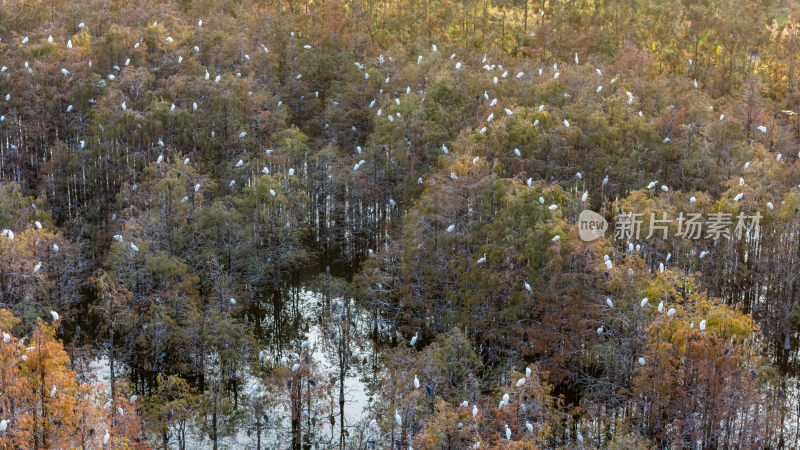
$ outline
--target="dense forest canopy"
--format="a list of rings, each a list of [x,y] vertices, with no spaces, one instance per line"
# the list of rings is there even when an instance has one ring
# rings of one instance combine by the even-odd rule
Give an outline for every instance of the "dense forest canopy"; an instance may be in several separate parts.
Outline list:
[[[800,444],[800,121],[800,3],[793,0],[482,0],[338,1],[207,0],[197,1],[3,0],[0,17],[0,448],[797,448]],[[588,209],[609,227],[598,239],[585,239],[579,218]],[[640,234],[624,227],[626,218],[640,221]]]

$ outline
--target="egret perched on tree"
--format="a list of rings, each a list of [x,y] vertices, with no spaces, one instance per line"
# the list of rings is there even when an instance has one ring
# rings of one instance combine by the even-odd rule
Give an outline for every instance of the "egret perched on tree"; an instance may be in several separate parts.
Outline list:
[[[108,444],[110,439],[110,435],[108,430],[107,429],[103,437],[103,445],[107,445]]]
[[[708,253],[709,255],[709,251],[701,251],[699,255],[699,259],[703,259]]]
[[[704,331],[706,327],[706,321],[705,319],[700,321],[699,328],[702,331]]]
[[[8,343],[10,340],[10,334],[4,332],[3,335],[3,341],[4,343]]]
[[[613,308],[614,306],[612,299],[609,297],[607,297],[605,301],[608,307]]]
[[[512,434],[512,433],[509,427],[508,428],[508,424],[505,424],[505,435],[507,440],[511,440]]]
[[[676,311],[674,308],[670,308],[667,313],[667,315],[671,317],[673,315],[677,312]]]
[[[520,387],[525,384],[526,378],[521,378],[517,381],[516,386],[518,387]]]
[[[402,419],[398,411],[395,411],[395,421],[397,425],[398,426],[402,426]]]
[[[40,260],[35,266],[33,270],[34,275],[35,274],[41,269],[41,266],[42,264]]]
[[[56,322],[59,320],[59,316],[57,312],[51,310],[50,313],[51,317],[54,322]]]
[[[294,363],[291,369],[292,372],[295,372],[300,368],[300,364],[298,363]]]
[[[486,262],[486,253],[484,253],[482,257],[477,260],[477,264],[482,264]]]
[[[663,300],[662,302],[661,300],[658,305],[657,309],[659,313],[663,312],[664,304]]]
[[[639,357],[638,359],[638,363],[640,366],[644,366],[645,364],[645,359],[643,357]]]
[[[414,336],[411,338],[410,343],[409,345],[413,347],[416,343],[418,339],[418,332],[415,332]]]
[[[134,252],[138,252],[139,250],[137,246],[133,243],[130,243],[130,247]]]
[[[526,280],[524,283],[524,287],[528,292],[532,292],[532,289],[530,285]]]
[[[418,389],[420,387],[420,383],[416,375],[415,374],[413,384],[415,389]]]
[[[455,227],[455,224],[451,224],[451,225],[447,227],[446,232],[450,233],[450,232],[454,231]]]
[[[473,419],[478,414],[478,410],[477,405],[473,405],[472,413]]]

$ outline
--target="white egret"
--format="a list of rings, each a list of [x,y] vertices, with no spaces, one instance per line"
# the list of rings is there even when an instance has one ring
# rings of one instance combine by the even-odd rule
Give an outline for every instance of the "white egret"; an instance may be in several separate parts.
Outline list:
[[[41,268],[41,266],[42,264],[40,260],[35,266],[33,270],[34,275],[35,274],[38,273]]]
[[[509,427],[508,428],[508,424],[505,424],[505,435],[507,440],[511,440],[512,434],[512,433]]]
[[[673,315],[677,312],[676,311],[674,308],[670,308],[667,313],[667,315],[671,317]]]
[[[643,307],[647,305],[649,300],[646,296],[645,298],[642,299],[640,303],[640,307]]]
[[[410,343],[409,345],[413,347],[416,343],[418,339],[418,332],[415,332],[414,336],[411,338]]]
[[[484,253],[482,257],[477,260],[477,264],[482,264],[486,262],[486,253]]]
[[[103,444],[106,445],[108,444],[110,439],[110,435],[108,430],[106,430],[106,431],[103,438]]]
[[[525,384],[526,378],[521,378],[517,381],[516,386],[519,387],[520,387]]]
[[[526,280],[524,283],[524,287],[528,292],[532,292],[532,288],[528,282]]]
[[[640,366],[644,366],[645,364],[645,359],[643,357],[639,357],[638,359],[638,363]]]
[[[455,227],[455,224],[451,224],[451,225],[447,227],[446,232],[450,233],[450,232],[454,231]]]
[[[607,297],[605,301],[608,307],[613,308],[614,306],[612,299],[609,297]]]
[[[130,247],[133,251],[138,252],[139,250],[137,246],[133,243],[130,243]]]
[[[702,331],[704,331],[706,327],[706,320],[701,320],[699,325],[699,329]]]
[[[418,389],[420,387],[420,383],[416,375],[415,374],[413,384],[415,389]]]
[[[56,322],[59,320],[59,316],[57,312],[51,310],[50,313],[51,317],[54,322]]]
[[[558,205],[554,204],[552,204],[547,208],[551,211],[557,210],[558,209]]]

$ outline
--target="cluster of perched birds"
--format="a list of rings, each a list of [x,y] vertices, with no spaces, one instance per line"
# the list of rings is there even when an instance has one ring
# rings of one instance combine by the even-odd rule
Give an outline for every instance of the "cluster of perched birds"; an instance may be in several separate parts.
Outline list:
[[[489,90],[507,80],[516,80],[521,82],[545,75],[545,70],[549,71],[554,79],[558,79],[563,68],[557,63],[552,64],[552,71],[540,67],[537,73],[532,74],[521,71],[514,71],[499,64],[491,64],[485,54],[480,62],[481,68],[487,75],[487,87],[483,94],[483,98],[488,104],[488,113],[479,125],[478,132],[484,135],[487,131],[487,126],[496,118],[495,114],[515,115],[514,105],[503,105],[499,99],[490,95]],[[401,94],[380,88],[377,92],[385,98],[382,103],[375,97],[369,104],[369,109],[377,108],[375,116],[393,123],[404,118],[399,110],[392,113],[383,110],[399,107],[403,100]],[[453,53],[448,57],[452,62],[452,70],[456,72],[467,70],[466,63],[457,59],[457,54]],[[113,83],[122,69],[119,65],[114,65],[111,73],[105,75],[102,84]],[[295,373],[301,366],[302,360],[296,352],[291,360],[281,360],[285,364],[292,363],[291,370]],[[600,68],[594,69],[600,83],[594,91],[600,95],[608,91],[602,83],[604,76]],[[385,62],[394,60],[391,56],[381,55],[376,58],[374,69],[381,70]],[[369,66],[360,62],[354,62],[355,68],[362,72],[365,80],[370,78]],[[624,91],[628,104],[633,104],[636,97],[631,91]],[[12,230],[3,229],[2,236],[13,241],[15,236]],[[42,262],[37,260],[32,269],[32,274],[38,274],[42,268]],[[613,266],[610,256],[604,255],[604,263],[607,270],[611,270]],[[129,111],[128,100],[120,102],[119,107],[123,114]],[[361,158],[353,167],[353,172],[357,172],[367,161]],[[204,80],[212,82],[212,76],[207,69],[200,75]],[[425,89],[418,89],[414,93],[422,96],[420,102],[425,102]],[[475,261],[478,265],[487,263],[487,253]],[[395,420],[398,426],[402,426],[402,419],[399,412],[395,412]],[[1,420],[0,425],[0,433],[8,427],[8,420]],[[159,166],[166,161],[162,152],[155,161]],[[243,167],[245,163],[241,158],[232,166],[237,169]],[[134,242],[129,242],[129,248],[134,253],[140,251]],[[389,86],[392,78],[391,74],[386,74],[383,85]],[[652,190],[658,186],[658,180],[653,180],[646,188]],[[523,153],[519,148],[513,148],[514,157],[522,157]],[[61,68],[61,74],[66,77],[73,75],[67,68]],[[122,244],[125,238],[120,234],[116,234],[113,239]],[[439,51],[437,45],[433,44],[428,58]],[[33,72],[32,66],[26,60],[24,70],[29,73]],[[213,83],[220,83],[223,74],[216,74],[213,78]],[[446,143],[441,143],[441,151],[445,154],[450,153]],[[451,233],[457,228],[454,222],[446,228],[446,232]],[[191,101],[191,111],[198,111],[198,101]],[[588,201],[589,191],[584,191],[581,197],[581,202]],[[505,433],[506,439],[511,439],[511,431],[506,423]],[[29,39],[27,35],[19,41],[22,46],[29,44]],[[422,64],[425,59],[425,55],[419,55],[416,59],[416,64]],[[762,133],[767,133],[767,128],[762,124],[755,128]],[[500,404],[501,408],[510,401],[507,393]],[[75,108],[71,104],[66,107],[66,113],[75,113]],[[606,298],[606,305],[610,308],[614,308],[612,298]],[[607,86],[614,86],[617,81],[616,77],[609,79]],[[568,118],[562,118],[564,128],[569,128],[570,124]],[[559,207],[556,203],[546,207],[551,211],[556,211]],[[659,265],[659,270],[663,272],[665,263],[671,258],[669,254],[665,261]],[[263,361],[268,355],[262,350],[257,357]],[[10,76],[9,68],[2,66],[0,72]],[[160,148],[166,147],[163,140],[159,139],[155,145]],[[677,312],[673,307],[667,310],[667,316],[672,316]],[[574,54],[574,65],[580,65],[579,54]],[[600,185],[604,187],[610,182],[607,174]],[[407,86],[404,91],[407,96],[412,94],[412,86]],[[2,96],[6,102],[11,102],[11,92]],[[173,101],[168,109],[173,113],[178,107]],[[528,282],[524,282],[523,288],[531,293],[532,289]],[[270,170],[266,166],[260,171],[264,175],[270,175]],[[420,383],[415,374],[413,383],[415,388],[419,388]],[[237,137],[245,139],[248,131],[242,130]],[[660,190],[666,193],[670,191],[666,185],[660,184]],[[706,320],[701,320],[699,327],[701,331],[705,330]],[[307,51],[313,51],[313,46],[306,44],[301,47]],[[361,146],[355,146],[356,155],[362,154],[363,150]],[[294,168],[289,168],[286,174],[290,177],[295,175]],[[643,309],[648,303],[648,299],[644,298],[639,304]],[[605,332],[604,325],[596,329],[599,336]],[[388,202],[391,207],[396,207],[396,201],[389,197]],[[196,183],[193,187],[194,192],[199,192],[202,186]],[[744,194],[740,192],[735,198],[736,202],[742,200]],[[418,338],[416,333],[411,340],[411,346],[415,345]],[[188,166],[191,162],[189,157],[184,157],[183,164]],[[228,184],[232,189],[236,184],[236,179],[231,179]],[[86,144],[85,140],[79,140],[79,148],[85,148]],[[698,254],[701,259],[708,255],[708,251],[703,251]],[[269,189],[270,196],[276,197],[278,193],[273,189]],[[74,45],[70,39],[65,44],[69,50]],[[178,64],[183,64],[183,56],[179,55],[176,59]],[[639,357],[638,364],[645,366],[645,358]],[[477,406],[473,405],[472,413],[475,417],[478,413]],[[580,171],[575,174],[577,180],[584,179]],[[197,29],[202,28],[204,22],[200,19],[197,23]],[[126,58],[122,67],[130,65],[130,58]],[[270,52],[266,45],[261,44],[261,49],[265,52]],[[191,49],[195,54],[200,52],[199,47],[195,46]],[[659,313],[663,311],[664,305],[662,301],[658,306]],[[539,105],[538,112],[546,110],[546,105]],[[662,138],[665,144],[670,143],[670,136]],[[104,443],[108,443],[109,435],[108,430],[104,437]],[[272,155],[272,149],[265,149],[266,156]],[[35,222],[36,229],[42,229],[42,223]],[[51,312],[54,321],[58,321],[57,313]],[[249,63],[251,57],[245,53],[244,60]],[[533,180],[529,178],[526,182],[527,186],[532,186]],[[558,235],[551,239],[555,243],[562,237]],[[517,386],[524,384],[525,378],[518,380]],[[297,73],[294,78],[299,80],[304,75]],[[449,177],[457,180],[457,176],[453,171]],[[534,429],[530,423],[525,423],[528,430]],[[170,35],[164,39],[168,42],[174,41]],[[767,201],[767,208],[773,209],[774,205]],[[420,176],[416,181],[421,185],[424,180]],[[4,333],[4,342],[8,342],[9,335]],[[476,165],[480,159],[476,156],[472,162]],[[57,252],[59,247],[53,243],[52,249]],[[53,37],[48,35],[47,41],[53,43]],[[725,115],[720,113],[719,120],[725,120]],[[235,299],[231,298],[229,304],[236,305]],[[134,49],[139,48],[140,42],[135,42]],[[306,340],[300,348],[304,348],[309,344]],[[538,118],[532,125],[540,126]],[[540,196],[539,203],[544,205],[545,201]],[[83,29],[86,25],[79,23],[78,28]],[[242,77],[241,72],[236,72],[235,77]],[[793,111],[783,111],[788,115],[793,115]],[[377,426],[377,422],[373,419],[371,426]],[[530,369],[526,369],[526,377],[530,375]],[[280,107],[283,101],[278,101],[276,106]],[[211,138],[215,137],[215,132],[211,130]],[[744,185],[744,180],[740,177],[740,185]],[[692,196],[689,201],[693,203],[696,199]],[[315,97],[319,97],[319,91],[315,91]],[[188,196],[183,198],[182,202],[188,201]],[[297,38],[293,31],[290,37]],[[743,168],[748,169],[749,161]],[[697,80],[692,83],[697,88]],[[95,100],[91,98],[90,103],[94,104]],[[628,250],[633,251],[631,243]],[[579,433],[578,440],[583,441]],[[781,154],[776,158],[781,161]],[[640,110],[637,115],[643,116]],[[304,360],[308,363],[308,355]],[[564,96],[570,97],[565,91]],[[713,106],[708,109],[713,112]],[[5,120],[4,114],[0,120]],[[91,60],[87,63],[92,66]]]

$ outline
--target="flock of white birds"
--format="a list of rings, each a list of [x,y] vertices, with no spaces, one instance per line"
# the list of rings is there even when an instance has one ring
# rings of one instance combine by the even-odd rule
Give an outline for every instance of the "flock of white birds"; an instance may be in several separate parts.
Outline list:
[[[478,130],[481,135],[487,132],[487,125],[495,119],[495,111],[511,117],[514,113],[514,105],[502,105],[500,99],[491,97],[489,90],[508,79],[511,72],[499,64],[491,64],[485,54],[480,62],[482,70],[487,74],[487,89],[482,96],[488,103],[488,114]],[[378,108],[375,113],[378,119],[385,118],[388,122],[404,119],[400,112],[386,113],[380,106],[377,98],[368,103],[370,108]],[[519,70],[512,78],[523,82],[537,76],[542,77],[546,75],[544,68],[540,68],[536,74],[529,74]],[[392,96],[387,90],[380,89],[378,93],[387,97],[389,105],[400,106],[402,101],[399,95]],[[286,364],[292,363],[291,369],[294,373],[301,367],[302,361],[299,355],[295,353],[292,359],[281,361]],[[604,75],[598,67],[595,70],[599,83],[595,91],[598,95],[604,92]],[[115,65],[113,71],[105,76],[106,82],[114,82],[121,68]],[[363,71],[365,81],[370,75],[367,65],[355,61],[356,70]],[[376,59],[377,66],[374,70],[379,70],[386,60],[393,61],[391,56],[386,57],[381,54]],[[463,61],[457,61],[452,65],[453,71],[470,70]],[[131,113],[126,99],[118,105],[122,113]],[[551,73],[556,80],[560,75],[559,64],[554,62]],[[12,230],[4,229],[1,235],[13,241],[15,235]],[[632,92],[624,91],[628,104],[633,104],[636,97]],[[42,263],[38,260],[31,270],[33,274],[38,274],[42,268]],[[604,263],[607,270],[611,270],[613,265],[608,255],[604,255]],[[352,167],[354,172],[358,171],[367,161],[362,159]],[[4,431],[10,420],[5,419],[0,422],[0,432]],[[402,419],[398,410],[395,414],[396,425],[402,426]],[[205,80],[211,82],[211,74],[206,70],[200,76]],[[165,162],[166,158],[162,152],[155,161],[159,165]],[[505,438],[512,439],[511,429],[505,424]],[[657,187],[659,181],[655,180],[647,185],[647,189],[651,190]],[[487,254],[485,253],[475,263],[482,264],[487,263]],[[128,246],[133,253],[138,252],[139,248],[131,241]],[[119,243],[124,243],[123,235],[117,234],[112,238]],[[614,308],[612,298],[606,298],[605,303],[609,309]],[[190,102],[192,111],[198,111],[198,100]],[[241,158],[232,165],[236,168],[240,168],[245,164]],[[213,79],[213,83],[220,83],[223,74],[216,74]],[[663,272],[665,263],[671,259],[669,254],[665,261],[659,264],[659,271]],[[503,406],[510,401],[507,393],[498,406]],[[32,65],[25,61],[25,70],[29,73],[33,72]],[[65,68],[60,71],[63,76],[68,77],[73,74]],[[450,153],[447,146],[444,142],[440,147],[444,154]],[[588,200],[589,192],[585,191],[581,197],[581,203]],[[447,226],[446,232],[453,232],[456,228],[456,223]],[[425,58],[422,54],[416,58],[416,64],[422,64]],[[522,152],[516,147],[512,153],[517,157],[522,157]],[[606,85],[613,86],[617,81],[617,77],[609,79]],[[763,133],[767,133],[767,127],[760,125],[755,128]],[[704,332],[706,325],[706,320],[702,320],[698,328]],[[669,318],[677,312],[673,307],[666,312]],[[597,328],[597,334],[601,335],[606,332],[605,326]],[[105,445],[111,439],[107,430],[103,439]],[[649,301],[645,297],[640,304],[640,308],[645,308]],[[178,107],[173,100],[169,109],[173,113]],[[237,137],[245,139],[248,131],[242,130]],[[557,210],[560,206],[553,204],[546,207],[551,211]],[[50,311],[54,322],[59,320],[57,312]],[[19,42],[24,45],[29,44],[29,39],[27,35]],[[642,367],[646,364],[644,357],[639,357],[637,361]],[[413,384],[415,388],[419,388],[419,380],[415,374]],[[391,81],[391,75],[387,75],[383,83],[388,86]],[[76,112],[72,104],[65,109],[67,113]],[[610,182],[607,174],[600,185],[605,186]],[[410,345],[414,346],[418,338],[416,333],[411,339]],[[479,412],[477,406],[473,404],[472,415],[476,416]],[[570,124],[567,118],[563,118],[563,127],[569,128]],[[9,69],[3,65],[0,72],[10,75]],[[575,52],[574,61],[576,65],[580,64],[579,55]],[[306,44],[301,47],[308,51],[314,50],[311,45]],[[264,175],[270,174],[269,168],[265,167],[260,171]],[[665,193],[669,192],[669,188],[662,184],[659,188]],[[525,383],[525,377],[516,382],[519,388]],[[4,97],[6,102],[11,101],[11,93],[6,93]],[[165,147],[163,140],[159,139],[156,145],[161,148]],[[72,49],[72,41],[68,39],[65,43],[68,49]],[[405,95],[412,94],[411,86],[406,86]],[[659,313],[663,312],[664,305],[662,301],[657,308]],[[3,342],[9,342],[9,334],[3,333]],[[579,171],[574,176],[579,180],[583,180],[583,175]],[[531,287],[526,281],[523,288],[531,293]],[[431,53],[435,53],[439,50],[435,44],[431,46]],[[629,245],[629,251],[639,250],[639,246]],[[423,95],[420,101],[425,102],[424,91],[420,89],[417,94]],[[744,193],[739,193],[734,200],[738,201],[742,200]],[[183,160],[184,165],[190,165],[190,159],[186,156]],[[183,62],[183,56],[179,56],[175,59],[179,65]],[[231,179],[228,187],[235,187],[236,179]],[[194,184],[194,192],[198,192],[201,188],[200,184]],[[290,168],[287,172],[288,176],[294,176],[294,169]],[[702,251],[698,256],[703,259],[709,252]],[[266,353],[259,352],[259,360],[266,358]],[[273,197],[278,194],[271,188],[268,193]],[[538,107],[539,112],[546,110],[546,104]],[[397,203],[390,197],[389,202],[393,208]],[[533,426],[526,422],[526,428],[533,432]],[[455,61],[457,57],[456,53],[452,53],[449,58]],[[362,153],[362,147],[356,146],[357,155]],[[669,136],[663,138],[663,143],[670,143]],[[245,61],[250,62],[250,55],[244,54]],[[36,221],[35,227],[40,230],[43,226]],[[528,178],[526,184],[531,187],[533,180]],[[198,29],[204,25],[201,19],[197,24]],[[558,235],[551,239],[556,242],[562,237]],[[196,53],[201,50],[195,45],[192,50]],[[377,420],[372,420],[371,427],[377,426]],[[124,65],[130,65],[130,58],[126,58]],[[80,147],[85,148],[85,141],[80,140]],[[269,52],[268,48],[262,44],[262,51]],[[301,79],[303,74],[297,73],[295,79]],[[477,165],[480,158],[476,157],[472,162]],[[457,175],[453,171],[450,178],[457,179]],[[767,207],[773,209],[774,205],[767,201]],[[266,155],[272,154],[272,149],[266,149]],[[696,199],[692,196],[688,201],[693,204]],[[231,298],[229,303],[235,306],[235,299]],[[47,39],[51,44],[54,40],[50,35]],[[725,120],[725,115],[721,114],[718,120]],[[165,41],[172,42],[173,38],[168,36]],[[609,95],[615,95],[613,91],[606,89]],[[544,199],[540,197],[538,202],[544,205]],[[54,244],[52,249],[58,252],[58,246]],[[526,376],[530,376],[530,369],[526,369]],[[582,442],[582,436],[578,432],[578,440]],[[792,111],[784,111],[785,114],[792,115]],[[538,126],[540,121],[536,120],[533,126]],[[85,25],[82,22],[78,27],[82,29]],[[5,120],[5,115],[1,115],[0,121]],[[740,185],[744,185],[744,180],[740,178]],[[186,202],[189,197],[184,197],[181,201]],[[241,73],[237,72],[234,76],[241,77]],[[423,183],[421,176],[416,182]],[[282,101],[278,101],[277,106],[281,107]],[[140,47],[138,41],[133,48]],[[749,161],[743,168],[748,169]],[[697,80],[692,83],[697,88]],[[215,132],[211,131],[211,136],[215,137]],[[315,92],[315,96],[319,97],[319,92]],[[296,38],[293,31],[291,37]],[[89,103],[95,103],[93,98]],[[781,154],[776,159],[781,160]]]

